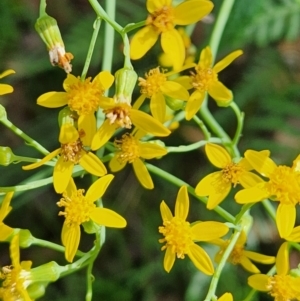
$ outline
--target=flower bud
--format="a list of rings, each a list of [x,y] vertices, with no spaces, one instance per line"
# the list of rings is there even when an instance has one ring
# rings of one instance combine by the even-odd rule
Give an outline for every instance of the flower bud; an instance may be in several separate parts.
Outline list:
[[[15,161],[15,156],[12,151],[9,147],[6,147],[0,146],[0,165],[7,166]]]
[[[46,45],[49,52],[50,61],[53,66],[58,66],[64,69],[66,73],[70,73],[72,70],[72,66],[70,62],[73,58],[72,54],[68,52],[65,52],[65,48],[60,32],[59,28],[55,19],[48,15],[45,14],[36,20],[35,28]]]
[[[166,102],[168,106],[169,107],[173,110],[175,111],[180,110],[182,110],[184,107],[186,103],[187,102],[185,102],[181,100],[168,97],[166,97]]]
[[[62,109],[61,109],[59,113],[58,118],[59,127],[63,126],[62,125],[67,123],[70,124],[74,125],[75,121],[74,115],[78,115],[75,113],[77,112],[71,111],[71,109],[67,106]],[[78,116],[75,117],[78,118]]]
[[[0,122],[2,120],[6,120],[7,119],[7,115],[6,112],[5,107],[3,107],[0,103]]]
[[[122,68],[115,73],[115,80],[116,92],[114,97],[117,103],[126,103],[130,104],[131,102],[132,93],[136,84],[138,78],[136,73],[133,69],[129,68]]]

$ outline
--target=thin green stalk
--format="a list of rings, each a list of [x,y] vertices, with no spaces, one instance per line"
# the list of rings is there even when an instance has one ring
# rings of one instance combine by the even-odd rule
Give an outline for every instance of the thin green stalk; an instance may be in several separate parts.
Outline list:
[[[262,201],[262,203],[267,212],[271,218],[275,221],[276,221],[276,211],[274,207],[268,199],[266,199]]]
[[[99,18],[97,18],[94,23],[93,26],[94,29],[91,40],[87,55],[84,66],[81,76],[81,81],[85,80],[91,60],[95,45],[99,32],[101,25],[101,19]]]
[[[44,15],[46,15],[46,9],[47,3],[46,5],[46,0],[40,0],[39,14],[39,18],[40,17]]]
[[[207,141],[208,140],[202,140],[192,144],[188,145],[181,145],[177,147],[173,147],[171,146],[166,148],[169,154],[170,153],[178,153],[189,152],[198,149],[203,146],[209,142],[216,143],[216,144],[220,144],[223,142],[218,138],[212,138]]]
[[[205,204],[207,204],[207,198],[205,197],[200,197],[196,195],[194,188],[185,182],[171,174],[155,166],[148,163],[146,163],[146,166],[149,171],[155,174],[173,184],[179,187],[183,186],[187,186],[188,192],[196,198]],[[234,223],[235,219],[236,218],[219,206],[213,209],[213,210],[227,221],[231,223]]]
[[[243,125],[244,119],[244,113],[240,111],[239,107],[237,106],[235,102],[231,102],[230,106],[233,110],[236,115],[237,119],[237,127],[236,132],[233,139],[232,140],[232,145],[235,146],[237,145],[242,134]]]
[[[123,30],[124,33],[127,33],[138,28],[142,27],[146,25],[146,21],[144,21],[146,20],[135,23],[131,23],[126,25]]]
[[[194,115],[193,118],[194,122],[195,121],[202,131],[205,138],[205,140],[209,140],[211,136],[211,133],[210,133],[205,125],[201,119],[196,115]]]
[[[49,154],[49,151],[47,150],[41,145],[33,139],[27,135],[20,129],[13,124],[12,122],[5,118],[0,120],[2,121],[1,122],[8,128],[25,141],[26,141],[28,145],[33,147],[43,154],[45,155]]]
[[[218,49],[222,35],[231,12],[235,0],[224,0],[221,7],[211,36],[209,44],[212,52],[213,60],[215,60]]]

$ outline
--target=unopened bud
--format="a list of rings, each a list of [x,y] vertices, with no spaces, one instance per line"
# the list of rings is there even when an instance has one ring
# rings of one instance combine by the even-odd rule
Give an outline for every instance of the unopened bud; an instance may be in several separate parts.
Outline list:
[[[187,103],[181,100],[168,97],[166,97],[166,102],[169,108],[170,107],[172,110],[176,111],[181,110],[183,109],[185,104]]]
[[[61,109],[59,113],[58,118],[59,127],[63,126],[62,125],[67,123],[70,124],[74,125],[75,121],[78,117],[76,113],[77,112],[71,111],[71,109],[67,106],[62,109]]]
[[[50,16],[46,14],[36,20],[35,28],[46,45],[49,52],[50,61],[53,66],[58,66],[64,69],[66,73],[70,73],[72,70],[72,66],[70,62],[73,58],[72,54],[68,52],[65,52],[65,48],[60,32],[59,28],[55,19]]]
[[[12,151],[9,147],[6,147],[0,146],[0,165],[7,166],[12,163],[16,160],[15,156]]]

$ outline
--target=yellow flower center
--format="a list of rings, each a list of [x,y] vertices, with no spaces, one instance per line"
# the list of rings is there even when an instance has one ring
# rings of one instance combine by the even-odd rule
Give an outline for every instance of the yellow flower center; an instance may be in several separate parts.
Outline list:
[[[296,291],[291,284],[291,283],[296,281],[296,278],[293,277],[289,275],[273,275],[275,276],[269,278],[268,282],[267,287],[271,291],[269,293],[273,298],[274,296],[274,301],[286,301],[299,300],[299,292]]]
[[[235,245],[231,252],[230,256],[229,256],[227,261],[235,265],[240,264],[241,262],[242,257],[244,249],[244,246],[239,245]],[[222,256],[226,250],[230,242],[230,240],[228,240],[224,242],[220,248],[220,250],[218,253],[218,255]]]
[[[69,226],[76,225],[76,226],[90,220],[90,216],[91,212],[96,206],[93,201],[88,199],[83,195],[85,190],[81,189],[76,190],[78,191],[73,191],[70,198],[65,192],[63,196],[57,204],[60,207],[65,207],[65,210],[59,212],[59,216],[64,216],[66,220],[66,224]]]
[[[239,183],[239,178],[243,170],[240,165],[232,162],[228,164],[222,169],[222,178],[225,183],[232,183],[234,187]]]
[[[69,161],[75,163],[73,164],[78,164],[82,156],[85,151],[83,148],[83,145],[79,138],[78,140],[75,141],[70,143],[62,144],[61,145],[61,157],[62,155],[65,162]]]
[[[164,250],[167,248],[171,248],[172,252],[177,254],[177,258],[183,259],[188,252],[190,247],[193,243],[191,232],[190,223],[182,219],[175,216],[169,221],[164,221],[162,226],[159,227],[159,233],[163,234],[164,238],[159,240],[160,243],[166,243],[160,250]]]
[[[116,148],[120,151],[116,153],[117,158],[120,163],[127,163],[125,162],[133,163],[136,159],[140,157],[139,146],[139,141],[130,134],[124,134],[121,140],[115,140],[115,144]]]
[[[131,106],[125,103],[124,103],[109,109],[103,110],[103,111],[106,115],[106,117],[110,120],[110,124],[115,124],[119,126],[119,127],[126,128],[130,129],[132,124],[130,117],[130,112]]]
[[[165,81],[166,83],[166,76],[162,73],[160,71],[159,67],[152,69],[147,73],[145,75],[146,79],[139,77],[139,82],[138,84],[141,88],[140,92],[142,93],[140,94],[146,94],[147,97],[150,98],[155,94],[160,91],[160,88]]]
[[[91,78],[88,78],[84,81],[78,80],[77,82],[69,86],[67,91],[68,105],[72,111],[76,111],[80,115],[88,115],[93,113],[98,110],[101,98],[104,92],[99,85],[99,82],[95,81],[96,82],[91,82]]]
[[[211,82],[216,81],[218,78],[217,74],[210,68],[202,68],[198,65],[195,67],[196,73],[191,73],[192,86],[196,89],[202,92],[207,91]]]
[[[148,16],[146,23],[147,25],[151,24],[159,33],[168,31],[173,29],[175,25],[174,22],[174,14],[173,7],[171,6],[164,6],[160,9],[155,11],[155,12]]]
[[[295,172],[292,168],[285,166],[278,166],[271,175],[268,183],[266,183],[266,187],[270,195],[275,198],[279,201],[285,204],[290,204],[295,205],[300,202],[300,182],[299,173]]]

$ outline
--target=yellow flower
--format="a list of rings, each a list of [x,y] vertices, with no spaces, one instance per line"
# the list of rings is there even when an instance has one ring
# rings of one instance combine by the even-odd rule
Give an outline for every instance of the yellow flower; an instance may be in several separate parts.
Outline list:
[[[147,0],[147,9],[150,15],[148,17],[146,21],[146,26],[138,31],[133,37],[131,41],[131,58],[135,60],[143,57],[156,42],[161,34],[161,45],[163,50],[170,58],[173,64],[174,69],[178,69],[183,65],[185,57],[185,49],[183,40],[179,32],[175,28],[176,25],[186,25],[194,23],[198,21],[211,12],[213,8],[213,4],[211,1],[203,0],[195,0],[185,1],[174,7],[172,4],[172,0]]]
[[[145,188],[150,189],[154,188],[153,182],[149,173],[142,159],[151,159],[163,156],[167,154],[167,150],[163,147],[154,142],[143,142],[139,140],[145,135],[142,131],[137,131],[134,135],[130,134],[124,134],[120,140],[115,140],[115,145],[117,149],[115,155],[110,162],[109,166],[112,172],[116,172],[119,171],[125,167],[127,163],[132,164],[135,174],[139,181]]]
[[[232,100],[233,96],[231,91],[221,83],[218,79],[218,73],[228,66],[229,64],[243,53],[241,50],[234,51],[228,55],[214,66],[212,64],[213,59],[211,50],[209,46],[208,46],[202,50],[199,61],[195,68],[195,72],[190,76],[189,82],[185,88],[194,88],[195,90],[190,96],[185,109],[186,113],[186,119],[189,120],[198,112],[202,104],[205,97],[206,92],[215,100],[219,106],[228,106]],[[186,77],[182,77],[187,81],[189,79]]]
[[[161,250],[166,250],[164,260],[164,269],[169,273],[173,265],[176,257],[182,259],[187,255],[193,262],[197,269],[208,275],[212,275],[214,272],[214,267],[207,253],[198,245],[194,242],[203,241],[210,241],[225,235],[229,229],[224,223],[210,221],[204,222],[199,221],[192,224],[186,221],[189,209],[189,199],[186,185],[182,186],[178,193],[175,206],[175,216],[173,216],[169,208],[164,201],[161,202],[160,209],[163,222],[163,226],[159,226],[159,232],[165,237],[159,240],[160,243],[165,243]]]
[[[227,293],[224,293],[221,297],[216,300],[220,301],[233,301],[233,297],[231,293],[225,292]]]
[[[249,171],[252,169],[248,162],[243,158],[237,163],[235,163],[226,150],[222,147],[215,144],[209,143],[205,145],[205,152],[210,162],[215,166],[222,169],[221,170],[210,174],[203,178],[196,186],[195,191],[198,196],[208,196],[207,208],[211,210],[218,206],[226,197],[233,186],[234,188],[237,184],[241,184],[244,187],[249,187],[253,183],[257,183],[260,179],[259,177]]]
[[[151,116],[143,112],[133,108],[127,101],[123,102],[119,102],[117,98],[115,99],[109,98],[101,103],[101,107],[107,118],[100,127],[92,140],[91,149],[96,150],[103,146],[113,135],[118,127],[125,128],[129,129],[134,125],[145,132],[154,136],[162,137],[167,136],[171,133],[170,130],[163,126],[161,123]]]
[[[108,89],[112,84],[115,78],[107,71],[103,71],[98,74],[92,81],[90,77],[83,81],[78,77],[76,78],[73,74],[68,74],[67,77],[64,81],[63,85],[65,92],[49,92],[42,95],[38,98],[37,103],[42,106],[50,108],[55,108],[63,106],[68,105],[71,110],[77,113],[84,122],[88,122],[86,120],[93,120],[89,122],[97,123],[96,122],[94,114],[98,109],[101,103],[106,97],[103,96],[106,89]]]
[[[296,210],[295,206],[300,202],[300,155],[295,159],[292,167],[281,165],[277,166],[273,160],[269,158],[269,152],[259,152],[252,150],[245,151],[245,157],[255,170],[263,176],[269,178],[269,182],[262,181],[245,189],[238,192],[235,196],[235,200],[240,204],[253,203],[261,201],[267,198],[269,198],[280,203],[277,209],[276,218],[276,222],[279,234],[282,238],[286,238],[291,234],[295,224],[296,216]]]
[[[80,229],[80,225],[86,222],[92,221],[99,225],[102,225],[107,227],[122,228],[126,226],[126,222],[125,219],[115,212],[109,209],[96,207],[95,201],[102,197],[114,176],[112,175],[106,175],[93,183],[87,191],[85,196],[83,189],[77,189],[73,180],[71,180],[67,188],[66,192],[63,193],[63,196],[57,204],[60,207],[65,207],[65,211],[61,211],[58,213],[66,218],[63,225],[61,237],[62,237],[62,242],[65,247],[65,256],[67,261],[72,262],[78,248],[81,234]]]
[[[262,264],[271,264],[275,262],[275,256],[268,256],[254,252],[245,250],[244,247],[247,241],[247,236],[245,232],[246,231],[242,231],[227,261],[235,265],[240,264],[246,270],[252,273],[260,273],[259,269],[251,262],[251,260]],[[210,242],[219,246],[220,248],[219,252],[216,254],[215,261],[219,263],[223,254],[227,248],[231,240],[216,239],[216,240]]]
[[[163,123],[165,121],[166,113],[166,103],[164,95],[168,96],[172,98],[183,100],[188,100],[189,94],[187,90],[180,84],[176,82],[167,79],[168,74],[161,72],[159,67],[152,69],[147,73],[145,75],[145,79],[140,77],[139,78],[139,83],[141,95],[137,100],[134,106],[135,109],[138,109],[142,104],[146,98],[150,98],[150,109],[153,117]]]
[[[3,201],[1,205],[0,212],[0,241],[4,241],[13,233],[14,229],[9,227],[3,223],[4,218],[8,215],[12,208],[10,205],[10,202],[13,196],[14,192],[8,192],[5,196]]]
[[[22,261],[20,264],[19,238],[19,235],[15,235],[11,240],[10,249],[10,254],[12,265],[3,267],[0,273],[0,278],[2,281],[2,285],[0,288],[0,299],[4,301],[30,301],[31,299],[26,289],[32,283],[30,269],[31,265],[31,261]]]
[[[57,193],[61,193],[64,192],[72,176],[73,169],[74,165],[78,164],[84,168],[87,172],[100,177],[107,173],[105,166],[97,156],[91,152],[85,150],[84,146],[89,146],[94,132],[89,122],[85,123],[78,123],[78,130],[70,123],[63,124],[60,131],[59,142],[61,143],[61,147],[55,150],[49,154],[40,161],[23,167],[24,170],[28,170],[36,168],[51,160],[56,156],[60,155],[55,165],[53,173],[53,181],[54,187]]]
[[[7,93],[12,93],[13,91],[13,87],[7,84],[0,84],[0,95],[9,94]],[[5,71],[0,74],[0,79],[7,76],[11,74],[14,74],[15,72],[14,70],[10,69],[9,69]]]
[[[277,274],[272,276],[267,275],[263,274],[259,274],[253,275],[248,278],[248,284],[253,288],[259,291],[266,292],[273,297],[275,301],[281,301],[300,300],[300,277],[294,277],[288,274],[290,270],[289,263],[288,243],[284,242],[281,246],[278,252],[276,259],[276,268]]]

